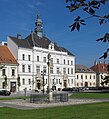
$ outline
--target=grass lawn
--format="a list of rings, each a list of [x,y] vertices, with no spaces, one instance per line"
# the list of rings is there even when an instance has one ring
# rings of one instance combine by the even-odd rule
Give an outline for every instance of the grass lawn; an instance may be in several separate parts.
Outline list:
[[[24,97],[26,96],[21,96],[17,97],[4,97],[0,98],[0,100],[10,100],[21,99],[25,99],[26,97],[26,99],[31,97],[30,96]]]
[[[9,108],[0,108],[0,119],[109,119],[109,102],[107,102],[103,103],[90,104],[78,105],[68,106],[60,107],[46,108],[42,109],[26,110],[21,110]]]
[[[109,97],[109,93],[104,93],[100,92],[99,94],[99,92],[93,93],[84,92],[80,93],[74,93],[69,97],[74,98],[94,98],[98,99],[96,98],[103,99],[108,99]]]

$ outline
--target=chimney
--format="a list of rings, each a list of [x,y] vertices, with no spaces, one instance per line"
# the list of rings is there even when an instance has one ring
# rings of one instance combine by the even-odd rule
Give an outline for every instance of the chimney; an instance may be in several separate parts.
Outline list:
[[[17,38],[19,39],[23,39],[22,38],[21,34],[17,34]]]
[[[94,62],[94,66],[96,66],[97,65],[97,61],[95,60]]]

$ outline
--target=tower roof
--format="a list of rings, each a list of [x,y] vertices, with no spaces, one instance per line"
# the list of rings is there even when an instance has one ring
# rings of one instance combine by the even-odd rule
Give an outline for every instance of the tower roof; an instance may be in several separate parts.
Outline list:
[[[38,10],[37,17],[35,24],[36,25],[35,30],[35,31],[40,38],[41,36],[42,38],[43,34],[42,21],[40,17],[40,12]]]
[[[37,18],[38,19],[40,19],[40,11],[38,9]]]

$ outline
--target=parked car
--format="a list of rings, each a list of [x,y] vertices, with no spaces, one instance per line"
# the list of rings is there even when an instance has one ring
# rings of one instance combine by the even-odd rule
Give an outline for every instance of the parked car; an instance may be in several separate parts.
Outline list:
[[[8,96],[11,95],[11,92],[5,89],[1,89],[0,91],[0,95],[4,96]]]

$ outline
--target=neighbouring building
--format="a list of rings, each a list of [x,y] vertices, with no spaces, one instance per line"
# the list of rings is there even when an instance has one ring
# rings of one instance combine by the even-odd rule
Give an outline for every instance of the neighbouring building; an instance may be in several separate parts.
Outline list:
[[[44,87],[44,90],[47,90],[48,82],[48,65],[47,67],[48,57],[47,59],[49,52],[51,56],[50,60],[51,60],[50,72],[51,76],[50,77],[53,89],[60,90],[64,88],[70,87],[74,87],[75,85],[75,56],[70,52],[66,49],[57,45],[57,44],[53,42],[45,36],[43,34],[42,24],[42,20],[40,19],[40,15],[38,12],[36,22],[35,21],[36,26],[35,31],[33,32],[24,39],[23,40],[20,34],[17,35],[17,37],[9,36],[8,39],[8,46],[10,50],[19,64],[18,68],[18,72],[19,78],[21,83],[20,90],[22,90],[25,88],[27,88],[27,90],[42,90]]]
[[[95,73],[96,71],[96,83],[97,87],[103,86],[101,84],[103,80],[104,77],[108,75],[108,73],[107,68],[108,64],[99,62],[100,63],[95,63],[94,66],[93,66],[89,69],[92,69]],[[104,86],[109,86],[105,84]]]
[[[96,73],[92,70],[83,65],[77,65],[75,66],[76,70],[75,68],[75,76],[76,74],[75,78],[76,76],[75,83],[75,87],[96,87]]]
[[[4,46],[0,45],[0,88],[5,88],[12,91],[13,92],[17,90],[17,80],[18,74],[17,76],[18,72],[17,74],[18,69],[16,68],[18,68],[18,64],[16,60],[12,54],[7,46]]]

